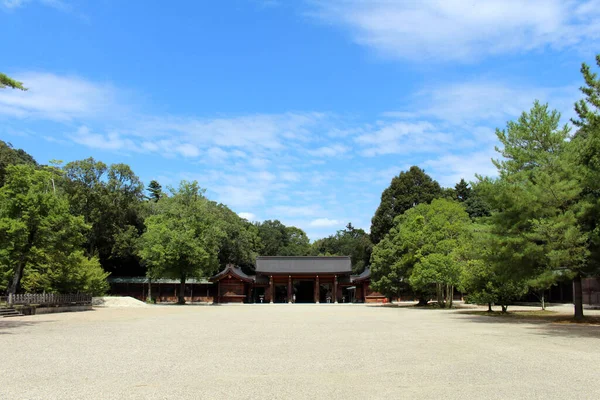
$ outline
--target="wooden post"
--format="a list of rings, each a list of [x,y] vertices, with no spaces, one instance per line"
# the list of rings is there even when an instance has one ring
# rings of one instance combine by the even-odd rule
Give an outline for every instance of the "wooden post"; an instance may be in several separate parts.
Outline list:
[[[270,288],[270,303],[274,303],[274,290],[273,277],[271,274],[270,279],[270,284],[269,282]]]
[[[334,294],[333,292],[334,299],[334,303],[338,304],[338,297],[337,293],[338,287],[338,282],[337,275],[335,275],[334,278]]]
[[[216,303],[219,304],[220,302],[221,293],[220,286],[220,280],[218,280],[217,283],[217,294]]]
[[[291,275],[289,275],[288,278],[288,298],[288,303],[292,304],[292,286]]]
[[[320,290],[319,277],[317,274],[315,284],[315,301],[318,305],[320,302]]]

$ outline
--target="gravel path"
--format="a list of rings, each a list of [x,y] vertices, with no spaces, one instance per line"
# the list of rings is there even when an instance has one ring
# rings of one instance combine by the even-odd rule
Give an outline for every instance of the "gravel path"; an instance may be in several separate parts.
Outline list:
[[[456,311],[377,307],[358,305],[247,305],[243,306],[155,306],[144,308],[103,308],[88,312],[56,314],[0,319],[0,351],[3,368],[0,377],[0,399],[320,399],[431,399],[523,399],[600,399],[598,380],[600,352],[600,327],[537,323],[508,322],[504,319],[469,315]]]

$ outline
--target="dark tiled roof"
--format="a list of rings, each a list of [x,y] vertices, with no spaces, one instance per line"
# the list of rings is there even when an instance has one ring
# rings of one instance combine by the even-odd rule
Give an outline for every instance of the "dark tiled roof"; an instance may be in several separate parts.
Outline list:
[[[106,279],[110,283],[119,283],[142,284],[146,284],[149,282],[149,278],[145,277],[110,277]],[[171,284],[178,284],[181,282],[179,280],[163,278],[156,279],[152,279],[152,283]],[[212,284],[208,280],[204,278],[200,279],[188,278],[186,280],[186,284]]]
[[[253,282],[255,277],[254,276],[250,276],[245,273],[238,267],[231,264],[228,264],[224,270],[215,275],[210,278],[210,281],[216,281],[229,274],[231,274],[245,281]]]
[[[362,273],[358,275],[354,275],[351,277],[352,281],[353,282],[362,281],[370,278],[371,275],[370,268],[365,268],[365,269]]]
[[[321,274],[330,273],[343,274],[351,272],[351,258],[347,256],[315,257],[309,256],[304,257],[268,256],[261,256],[256,258],[256,272],[264,274],[311,273]]]

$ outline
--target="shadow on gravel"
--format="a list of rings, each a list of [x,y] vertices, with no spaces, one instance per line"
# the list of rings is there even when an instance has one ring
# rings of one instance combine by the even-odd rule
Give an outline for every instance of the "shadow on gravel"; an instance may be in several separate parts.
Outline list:
[[[27,317],[13,317],[9,318],[0,318],[0,335],[9,334],[17,334],[19,333],[18,329],[24,327],[36,325],[44,323],[51,322],[46,320],[42,321],[35,321],[26,319]]]
[[[490,313],[485,311],[458,311],[456,314],[461,316],[461,319],[466,319],[470,322],[478,323],[499,324],[523,324],[534,325],[528,328],[538,334],[545,336],[570,337],[586,337],[600,339],[600,317],[596,316],[586,317],[581,321],[575,321],[572,317],[551,311],[517,311],[505,313],[497,312]]]

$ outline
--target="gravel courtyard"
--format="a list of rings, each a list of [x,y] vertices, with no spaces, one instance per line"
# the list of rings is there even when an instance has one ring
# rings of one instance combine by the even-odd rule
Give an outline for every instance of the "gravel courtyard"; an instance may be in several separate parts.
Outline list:
[[[297,399],[389,399],[393,398],[496,399],[526,398],[533,399],[600,399],[598,379],[600,352],[600,327],[509,321],[499,318],[468,315],[457,311],[426,310],[410,308],[371,307],[362,305],[246,305],[242,306],[154,306],[146,308],[97,309],[87,312],[55,314],[0,319],[0,351],[2,363],[0,378],[0,399]]]

